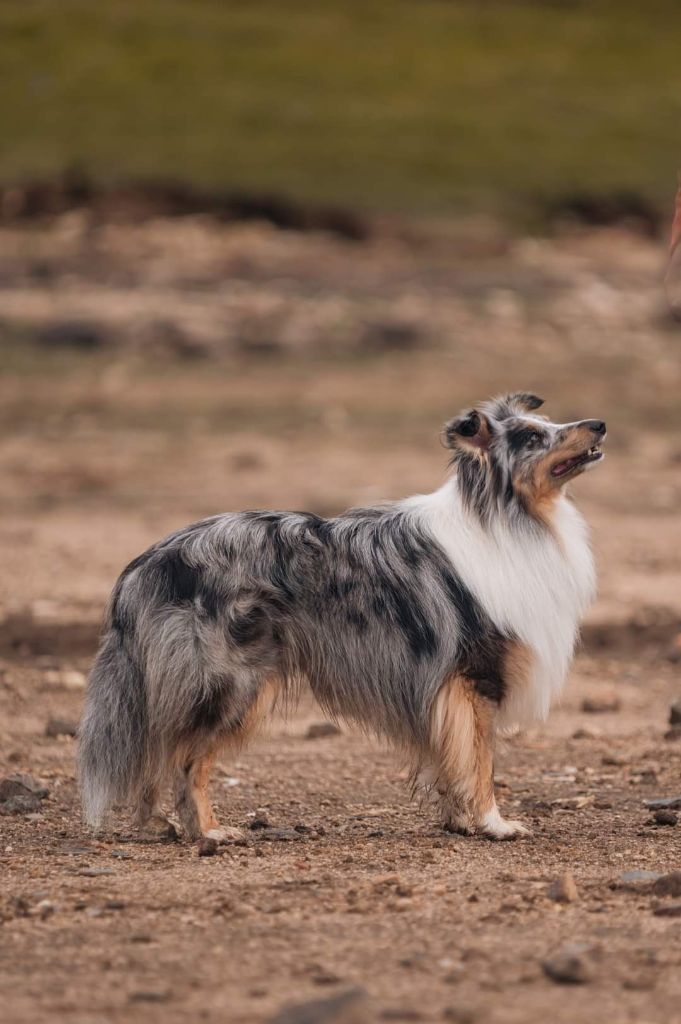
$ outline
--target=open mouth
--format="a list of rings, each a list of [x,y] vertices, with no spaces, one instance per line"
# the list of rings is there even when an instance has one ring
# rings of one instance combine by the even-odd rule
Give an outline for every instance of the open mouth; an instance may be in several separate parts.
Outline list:
[[[594,445],[583,453],[559,462],[552,467],[551,472],[552,476],[558,478],[563,477],[573,472],[577,469],[585,466],[602,458],[603,454],[599,445]]]

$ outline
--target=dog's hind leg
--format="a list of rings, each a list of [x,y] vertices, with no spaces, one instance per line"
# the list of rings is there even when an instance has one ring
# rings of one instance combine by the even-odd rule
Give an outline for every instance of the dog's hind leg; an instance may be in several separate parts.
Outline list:
[[[244,838],[244,832],[237,828],[221,826],[216,818],[208,793],[209,782],[217,751],[221,748],[237,752],[250,737],[269,709],[276,696],[276,685],[271,682],[264,685],[237,726],[229,732],[196,739],[185,748],[185,752],[180,757],[175,777],[175,793],[176,809],[187,838],[194,840],[204,837],[215,838],[219,843]]]
[[[220,827],[208,795],[210,775],[215,759],[215,751],[189,758],[178,770],[176,774],[175,790],[176,808],[186,837],[192,841],[205,837],[223,841],[243,838],[243,833],[240,829]]]
[[[436,700],[431,723],[431,744],[437,760],[438,776],[437,788],[440,794],[444,825],[452,831],[470,835],[471,827],[492,839],[512,839],[530,832],[520,822],[503,820],[496,804],[493,775],[494,727],[496,708],[494,702],[480,695],[471,681],[455,676],[444,684]]]
[[[162,838],[172,836],[175,832],[174,827],[164,812],[160,802],[158,786],[149,785],[144,787],[137,803],[135,818],[135,823],[142,833],[152,837]]]

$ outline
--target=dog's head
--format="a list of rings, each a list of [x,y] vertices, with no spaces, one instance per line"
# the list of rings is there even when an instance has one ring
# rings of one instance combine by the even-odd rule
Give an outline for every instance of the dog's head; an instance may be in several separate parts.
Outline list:
[[[545,517],[547,507],[567,483],[602,459],[601,444],[606,434],[606,425],[602,420],[591,419],[565,424],[555,424],[536,412],[544,401],[530,393],[515,393],[491,401],[461,414],[446,425],[444,435],[446,446],[453,451],[453,462],[458,469],[464,497],[483,515],[489,515],[493,510],[514,505],[540,519]]]

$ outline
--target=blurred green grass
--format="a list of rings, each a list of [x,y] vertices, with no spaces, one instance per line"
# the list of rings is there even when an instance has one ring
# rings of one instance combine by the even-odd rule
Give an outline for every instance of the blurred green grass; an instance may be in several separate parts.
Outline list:
[[[297,198],[429,215],[483,208],[512,213],[581,189],[601,194],[629,188],[657,205],[670,199],[678,162],[681,119],[681,4],[676,0],[534,0],[306,0],[87,0],[5,0],[0,6],[1,125],[0,182],[55,174],[76,163],[100,182],[159,177],[180,179],[203,186],[281,192]]]

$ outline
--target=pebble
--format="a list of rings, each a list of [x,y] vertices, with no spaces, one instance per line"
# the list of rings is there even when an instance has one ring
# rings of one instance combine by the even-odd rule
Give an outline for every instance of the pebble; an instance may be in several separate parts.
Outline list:
[[[595,803],[595,795],[590,794],[580,796],[557,798],[550,801],[550,807],[570,810],[579,810],[591,806]]]
[[[369,1024],[374,1018],[369,1010],[365,989],[354,988],[327,998],[289,1005],[284,1007],[269,1019],[269,1024]]]
[[[652,885],[652,891],[655,895],[662,896],[681,897],[681,871],[672,871],[674,872],[662,875],[655,880]]]
[[[663,877],[661,873],[648,870],[635,869],[621,873],[617,879],[610,883],[610,889],[620,889],[632,891],[648,891],[653,883]]]
[[[45,920],[55,912],[55,904],[51,901],[47,899],[41,899],[36,905],[35,909],[42,920]]]
[[[558,878],[551,883],[548,889],[547,896],[555,902],[564,903],[576,902],[579,898],[578,890],[572,872],[568,869]]]
[[[579,740],[585,740],[596,739],[600,737],[600,733],[593,730],[581,727],[573,732],[572,739]]]
[[[48,720],[45,729],[45,737],[56,738],[62,736],[75,737],[79,728],[75,722],[55,717]]]
[[[130,1002],[140,1002],[155,1003],[167,1001],[170,997],[170,990],[166,989],[160,989],[156,990],[141,990],[135,991],[129,994],[128,998]]]
[[[618,696],[612,695],[598,695],[600,696],[585,697],[581,705],[581,710],[586,713],[598,714],[603,713],[615,712],[619,710],[621,706],[621,702]]]
[[[330,721],[314,723],[309,726],[305,738],[310,740],[337,736],[341,734],[341,730],[338,725]]]
[[[672,703],[670,707],[669,718],[669,724],[672,726],[677,726],[681,725],[681,697]]]
[[[0,780],[0,802],[6,801],[14,797],[33,797],[41,800],[45,798],[49,795],[49,790],[44,785],[29,774],[19,773],[15,773]]]
[[[447,1006],[443,1011],[443,1019],[449,1021],[455,1022],[455,1024],[473,1024],[477,1018],[477,1011],[471,1007],[461,1006]]]
[[[269,841],[280,841],[284,842],[291,841],[299,841],[303,839],[303,835],[294,828],[276,828],[268,827],[263,829],[262,838]]]
[[[644,801],[644,805],[651,810],[664,809],[681,810],[681,795],[674,797],[660,798]]]
[[[272,826],[265,811],[260,810],[256,812],[254,817],[250,823],[249,828],[252,830],[268,829]]]
[[[559,984],[584,984],[590,981],[593,973],[584,958],[585,947],[578,945],[568,945],[555,953],[541,963],[544,973],[555,982]]]
[[[653,909],[653,913],[655,916],[674,917],[681,917],[681,903],[675,903],[677,904],[672,904],[657,906]]]
[[[654,814],[654,823],[661,826],[676,826],[678,822],[678,814],[671,810],[667,809],[659,809]]]
[[[38,812],[41,806],[40,799],[30,796],[16,796],[4,801],[0,801],[0,814],[4,815],[21,814],[29,815]]]
[[[217,855],[219,846],[218,842],[215,838],[209,837],[204,837],[197,843],[197,855],[200,857],[212,857]]]

